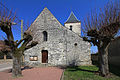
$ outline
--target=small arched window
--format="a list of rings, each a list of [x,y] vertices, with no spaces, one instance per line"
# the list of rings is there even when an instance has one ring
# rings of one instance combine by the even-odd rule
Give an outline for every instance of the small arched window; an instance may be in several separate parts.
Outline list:
[[[47,39],[48,35],[46,31],[43,31],[43,41],[47,41]]]
[[[70,29],[72,32],[72,25],[70,25]]]

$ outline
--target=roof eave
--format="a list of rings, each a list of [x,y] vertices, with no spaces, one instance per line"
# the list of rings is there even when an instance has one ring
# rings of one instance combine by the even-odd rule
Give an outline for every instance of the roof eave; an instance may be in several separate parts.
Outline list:
[[[66,22],[63,24],[72,23],[81,23],[81,21],[77,21],[79,22]]]

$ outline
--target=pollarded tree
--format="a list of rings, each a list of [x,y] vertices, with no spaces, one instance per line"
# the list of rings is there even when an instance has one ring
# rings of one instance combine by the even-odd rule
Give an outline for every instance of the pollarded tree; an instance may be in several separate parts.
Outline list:
[[[36,45],[38,43],[34,41],[33,42],[32,40],[31,32],[29,31],[25,31],[23,37],[24,38],[19,41],[17,40],[18,41],[14,41],[14,35],[13,37],[12,27],[16,18],[15,14],[14,17],[11,13],[13,12],[9,11],[5,10],[7,9],[1,9],[0,12],[0,29],[6,34],[7,38],[8,39],[4,40],[6,45],[9,46],[10,50],[9,53],[13,53],[11,54],[13,59],[13,64],[12,73],[14,77],[18,77],[22,75],[21,68],[21,61],[24,50],[28,49]],[[27,44],[31,41],[32,41],[31,43],[32,44]],[[23,43],[21,46],[20,44],[23,42]]]
[[[101,8],[100,11],[99,15],[98,13],[91,14],[91,16],[87,16],[87,17],[84,21],[84,27],[83,25],[82,29],[84,33],[84,37],[83,38],[84,40],[92,43],[98,47],[99,59],[98,58],[99,62],[99,71],[101,76],[107,77],[109,74],[108,56],[108,47],[111,41],[114,40],[115,36],[117,33],[120,27],[120,2],[119,0],[116,2],[110,2],[105,6],[103,10]]]

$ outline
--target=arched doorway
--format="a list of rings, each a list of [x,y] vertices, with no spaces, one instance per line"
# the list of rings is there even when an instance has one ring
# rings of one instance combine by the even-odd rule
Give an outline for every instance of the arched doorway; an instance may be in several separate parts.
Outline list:
[[[42,50],[42,63],[48,63],[48,51],[46,50]]]

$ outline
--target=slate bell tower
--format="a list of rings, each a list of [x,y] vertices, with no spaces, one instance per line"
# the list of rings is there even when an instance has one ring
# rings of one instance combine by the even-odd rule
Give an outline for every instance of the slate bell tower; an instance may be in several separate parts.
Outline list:
[[[80,35],[81,35],[81,23],[76,17],[72,11],[66,22],[64,23],[65,27],[66,27],[72,31]]]

